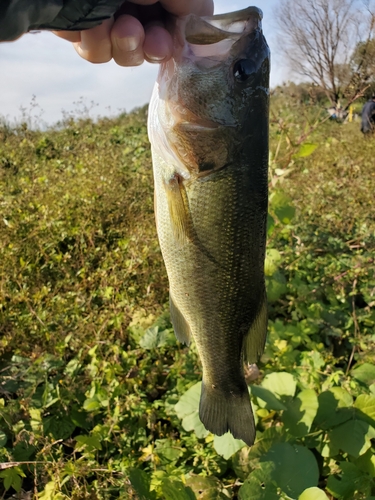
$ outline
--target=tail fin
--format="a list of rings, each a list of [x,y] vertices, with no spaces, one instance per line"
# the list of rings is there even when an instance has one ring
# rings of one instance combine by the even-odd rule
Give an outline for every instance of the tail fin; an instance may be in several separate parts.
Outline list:
[[[251,446],[255,440],[255,425],[248,391],[246,390],[241,393],[233,394],[227,394],[217,388],[211,387],[203,382],[199,410],[199,416],[206,429],[216,435],[220,436],[230,430],[234,438],[243,440],[247,445]]]

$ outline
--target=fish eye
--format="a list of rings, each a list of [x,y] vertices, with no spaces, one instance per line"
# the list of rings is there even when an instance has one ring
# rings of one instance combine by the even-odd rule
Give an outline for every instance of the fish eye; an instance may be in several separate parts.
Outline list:
[[[255,71],[255,67],[254,62],[248,59],[243,59],[236,62],[233,68],[233,74],[236,80],[240,82],[244,82],[248,80],[248,79]]]

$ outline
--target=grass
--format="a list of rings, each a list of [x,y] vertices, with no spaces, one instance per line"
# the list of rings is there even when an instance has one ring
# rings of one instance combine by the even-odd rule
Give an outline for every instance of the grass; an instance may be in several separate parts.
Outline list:
[[[271,196],[266,269],[269,304],[269,336],[258,379],[250,386],[257,420],[257,444],[251,449],[225,435],[221,440],[204,431],[196,417],[196,401],[199,396],[201,372],[195,347],[188,349],[175,341],[168,314],[168,285],[154,227],[151,161],[146,129],[146,109],[97,122],[68,119],[62,127],[41,132],[31,130],[25,125],[0,127],[0,464],[0,498],[81,499],[143,498],[180,499],[231,498],[269,500],[274,498],[291,499],[369,499],[375,495],[374,439],[375,435],[375,330],[375,210],[372,196],[375,190],[375,138],[363,138],[357,122],[342,124],[326,120],[320,104],[302,103],[281,89],[272,96],[270,175]]]

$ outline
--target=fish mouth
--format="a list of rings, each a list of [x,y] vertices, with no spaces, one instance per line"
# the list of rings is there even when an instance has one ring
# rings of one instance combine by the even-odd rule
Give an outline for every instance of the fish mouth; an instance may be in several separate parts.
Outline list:
[[[186,41],[191,44],[198,45],[207,45],[216,44],[228,40],[236,40],[242,36],[245,32],[250,33],[260,28],[263,15],[262,11],[256,7],[248,7],[248,8],[232,13],[210,16],[205,16],[201,17],[193,15],[188,16],[184,19],[187,19],[184,31]]]

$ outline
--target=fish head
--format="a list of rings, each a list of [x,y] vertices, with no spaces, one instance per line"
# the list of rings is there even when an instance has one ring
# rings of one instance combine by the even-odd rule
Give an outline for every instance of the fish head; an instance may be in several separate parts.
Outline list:
[[[244,143],[251,134],[257,117],[268,114],[269,76],[269,49],[262,32],[261,24],[262,12],[256,6],[240,11],[222,15],[202,17],[191,15],[173,20],[174,46],[173,57],[161,66],[151,102],[149,116],[149,137],[154,150],[168,163],[174,163],[175,170],[187,178],[193,174],[202,175],[222,167],[232,160],[240,142]]]

